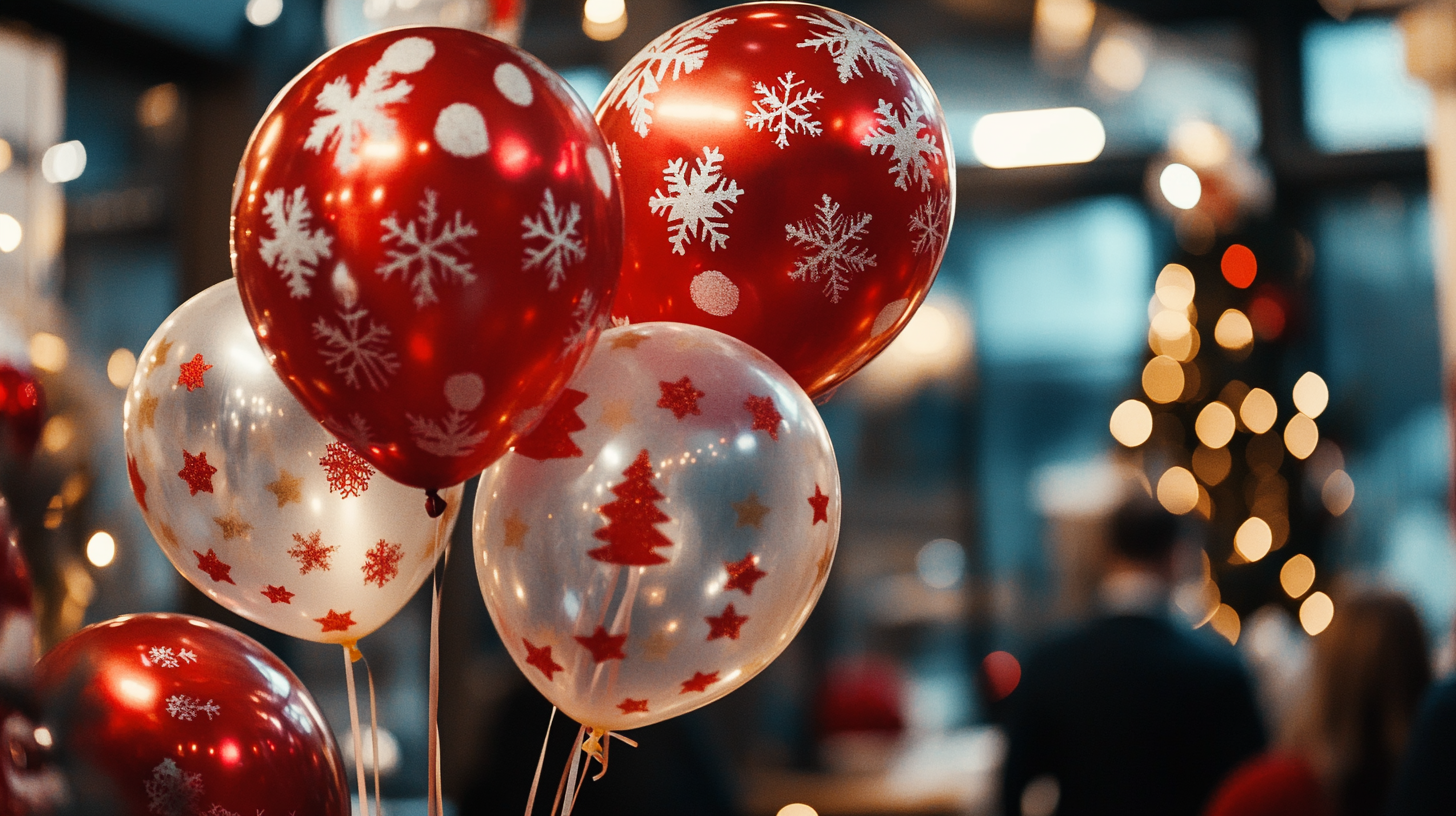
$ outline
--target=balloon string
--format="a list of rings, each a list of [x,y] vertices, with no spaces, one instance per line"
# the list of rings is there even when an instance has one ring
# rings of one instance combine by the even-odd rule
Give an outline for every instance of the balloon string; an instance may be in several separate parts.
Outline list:
[[[380,754],[379,743],[379,729],[377,712],[375,686],[370,665],[366,658],[364,661],[369,689],[370,722],[372,743],[372,765],[374,788],[374,816],[381,816]],[[361,814],[363,813],[361,804]]]
[[[570,770],[566,784],[566,799],[564,803],[561,816],[570,816],[580,790],[579,778],[584,781],[584,775],[579,775],[580,768],[590,762],[589,757],[581,764],[576,761],[577,757],[575,749],[571,754]],[[581,744],[581,734],[586,732],[586,728],[583,724],[578,737],[578,745]]]
[[[558,808],[562,803],[562,795],[570,780],[574,777],[577,760],[577,745],[579,745],[586,731],[586,726],[582,725],[569,753],[567,766],[563,770],[563,774],[561,778],[551,812],[551,816],[556,816]],[[563,812],[562,816],[568,816],[570,804],[567,811]]]
[[[362,742],[360,732],[357,693],[352,664],[358,652],[354,642],[343,644],[346,675],[346,684],[350,713],[352,739],[356,763],[356,776],[358,783],[358,792],[361,814],[368,814],[367,784],[364,769],[362,751]]]
[[[441,600],[441,584],[439,570],[432,571],[432,602],[429,653],[429,691],[427,737],[427,816],[440,816],[439,785],[440,780],[438,718],[439,668],[439,620]],[[446,558],[448,558],[448,541],[446,547]]]
[[[553,705],[546,731],[532,783],[524,816],[531,816],[548,746],[551,728],[558,709]]]

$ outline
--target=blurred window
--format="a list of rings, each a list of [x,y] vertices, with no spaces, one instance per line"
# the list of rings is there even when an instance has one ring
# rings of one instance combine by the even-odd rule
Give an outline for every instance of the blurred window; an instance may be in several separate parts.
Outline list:
[[[1314,23],[1306,29],[1303,40],[1304,106],[1308,138],[1320,150],[1333,153],[1421,147],[1430,118],[1430,97],[1426,88],[1406,74],[1403,39],[1394,21],[1388,18],[1364,18],[1344,23],[1328,21]]]

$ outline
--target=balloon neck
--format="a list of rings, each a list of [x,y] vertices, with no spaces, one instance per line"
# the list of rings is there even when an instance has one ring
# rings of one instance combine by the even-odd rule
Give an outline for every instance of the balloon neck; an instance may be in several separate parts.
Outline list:
[[[426,497],[425,508],[427,513],[430,518],[439,518],[445,511],[447,507],[446,501],[441,497],[435,489],[431,488],[426,490]]]

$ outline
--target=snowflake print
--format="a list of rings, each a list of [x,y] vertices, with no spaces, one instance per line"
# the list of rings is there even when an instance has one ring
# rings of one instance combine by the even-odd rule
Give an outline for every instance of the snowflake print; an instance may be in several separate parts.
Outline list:
[[[214,803],[210,809],[200,814],[200,816],[240,816],[240,814],[234,812],[226,809],[218,804]],[[258,816],[262,816],[262,811],[258,811]]]
[[[811,47],[817,52],[822,45],[836,63],[841,84],[848,83],[850,79],[863,76],[859,62],[863,61],[870,69],[878,72],[890,80],[892,84],[898,83],[895,68],[898,58],[889,50],[887,41],[877,33],[845,15],[831,9],[824,9],[829,18],[817,14],[799,15],[799,19],[825,30],[799,43],[798,48]]]
[[[356,497],[368,489],[369,482],[375,471],[364,459],[344,443],[335,442],[327,444],[325,456],[318,461],[325,470],[330,492],[339,492],[342,498]]]
[[[618,147],[616,142],[612,142],[608,144],[612,161],[615,168],[620,171],[622,164]]]
[[[913,252],[918,255],[934,251],[945,238],[945,224],[947,219],[949,198],[944,192],[927,199],[911,216],[909,227],[913,235]]]
[[[568,208],[556,206],[552,191],[547,187],[539,215],[522,217],[521,225],[525,229],[521,240],[528,242],[538,239],[546,239],[543,247],[526,246],[522,271],[544,267],[548,276],[548,291],[556,291],[564,279],[566,266],[580,263],[586,256],[584,240],[577,228],[581,215],[580,205],[572,202]]]
[[[423,68],[434,54],[434,46],[429,40],[418,37],[407,37],[389,46],[378,61],[368,69],[364,80],[356,92],[345,76],[337,77],[322,88],[315,100],[315,108],[326,113],[315,119],[304,145],[305,149],[318,153],[332,146],[335,150],[334,164],[340,171],[348,172],[360,163],[357,149],[363,142],[366,134],[375,141],[386,141],[394,137],[396,130],[395,120],[386,112],[385,107],[404,101],[414,88],[407,81],[393,81],[394,75],[413,73]]]
[[[373,443],[372,430],[362,415],[356,413],[349,415],[349,428],[343,429],[340,434],[355,446],[361,448],[369,448]]]
[[[419,219],[410,221],[402,227],[394,213],[380,222],[387,229],[381,241],[396,243],[400,248],[387,250],[387,260],[375,270],[386,280],[396,271],[409,281],[417,309],[438,300],[433,281],[437,277],[452,277],[463,284],[473,282],[476,278],[469,263],[455,256],[467,254],[460,241],[478,234],[473,224],[465,222],[461,211],[456,211],[452,220],[441,225],[436,233],[436,225],[439,215],[436,207],[437,193],[427,188],[421,206],[423,213]]]
[[[907,96],[902,105],[904,119],[897,114],[890,103],[880,99],[876,111],[879,121],[860,142],[871,149],[871,155],[879,155],[883,152],[890,154],[892,165],[888,172],[896,176],[895,187],[908,191],[907,181],[919,181],[921,190],[930,190],[931,178],[927,158],[940,162],[942,154],[935,135],[919,136],[921,130],[930,129],[929,125],[920,121],[924,113],[914,98]]]
[[[327,365],[351,387],[357,389],[361,387],[361,377],[364,384],[376,391],[384,387],[400,367],[396,353],[387,349],[391,333],[387,327],[370,319],[366,328],[362,322],[369,314],[365,308],[338,311],[342,323],[336,326],[320,316],[312,327],[313,336],[324,343],[318,348]]]
[[[707,42],[722,28],[737,21],[724,18],[700,18],[683,23],[660,36],[635,56],[619,74],[602,98],[600,110],[628,108],[632,129],[644,138],[648,135],[652,119],[651,112],[655,105],[649,97],[658,90],[670,70],[673,81],[702,67],[708,54]]]
[[[563,344],[569,348],[585,341],[591,332],[596,326],[596,322],[592,318],[592,314],[595,308],[595,295],[589,290],[584,290],[581,295],[576,306],[573,310],[571,317],[573,324],[572,331],[563,338]]]
[[[724,180],[720,165],[723,155],[717,147],[703,147],[704,157],[696,160],[696,168],[689,173],[686,159],[671,159],[664,171],[664,179],[668,184],[667,195],[658,188],[648,202],[653,214],[666,213],[669,221],[669,232],[674,254],[685,254],[684,245],[695,239],[707,238],[709,251],[722,248],[728,239],[725,223],[714,219],[732,212],[732,206],[743,192],[735,180]]]
[[[390,543],[381,538],[378,543],[367,551],[362,569],[365,585],[373,583],[380,588],[398,575],[398,565],[403,556],[403,549],[400,544]]]
[[[195,653],[187,649],[181,649],[177,654],[178,659],[190,665],[191,664],[197,662],[198,659]]]
[[[288,550],[288,555],[296,560],[300,566],[299,571],[300,575],[305,575],[314,570],[329,571],[331,555],[340,548],[336,545],[328,546],[321,544],[321,531],[317,530],[312,532],[306,537],[298,533],[292,534],[297,546]]]
[[[259,252],[265,264],[279,271],[288,286],[290,298],[306,298],[311,292],[309,279],[317,273],[317,265],[324,259],[331,257],[332,238],[321,228],[312,231],[309,223],[312,217],[304,186],[297,186],[290,196],[282,187],[264,194],[265,204],[263,212],[274,235],[270,238],[261,238]]]
[[[841,293],[848,289],[847,280],[854,274],[876,265],[876,256],[867,252],[864,247],[850,245],[864,238],[867,232],[866,227],[872,218],[871,214],[861,213],[852,219],[839,213],[840,207],[826,193],[817,209],[818,218],[784,226],[788,239],[801,246],[809,249],[812,253],[800,259],[789,274],[792,279],[816,282],[827,275],[823,292],[835,303],[840,301]]]
[[[466,414],[453,409],[442,422],[438,422],[409,414],[405,416],[411,424],[411,432],[418,447],[427,453],[444,458],[454,458],[468,455],[488,435],[486,431],[475,431]]]
[[[822,134],[821,123],[812,119],[808,106],[822,99],[823,95],[811,88],[795,93],[793,89],[806,83],[793,81],[794,72],[790,71],[778,79],[779,88],[771,88],[760,82],[754,82],[754,92],[764,98],[753,100],[754,110],[745,112],[746,124],[760,133],[766,127],[777,135],[775,143],[781,149],[788,146],[790,134],[804,134],[813,138]]]
[[[166,668],[177,668],[179,665],[177,658],[171,648],[167,647],[152,647],[148,653],[148,660],[154,665]]]
[[[152,771],[152,777],[143,784],[148,800],[148,811],[159,816],[192,816],[198,806],[197,801],[203,793],[201,774],[183,771],[171,758],[162,760]]]
[[[220,708],[210,699],[204,703],[201,699],[177,693],[166,700],[166,711],[176,719],[189,722],[195,720],[199,714],[207,714],[209,721],[220,713]]]

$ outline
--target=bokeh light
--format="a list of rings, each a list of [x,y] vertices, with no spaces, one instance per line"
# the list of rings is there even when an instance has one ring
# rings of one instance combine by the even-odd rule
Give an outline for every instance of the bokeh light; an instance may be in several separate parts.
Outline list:
[[[1196,206],[1201,198],[1202,188],[1198,175],[1192,168],[1180,163],[1170,163],[1161,173],[1159,179],[1159,187],[1165,198],[1172,206],[1182,210],[1189,210]]]
[[[1312,419],[1301,412],[1292,417],[1286,426],[1284,433],[1285,444],[1291,455],[1302,460],[1308,458],[1315,450],[1319,441],[1319,433],[1317,425]]]
[[[1022,672],[1019,661],[1011,653],[1004,651],[992,651],[982,660],[982,671],[987,685],[986,692],[991,701],[999,701],[1010,695],[1019,684]]]
[[[1334,606],[1330,597],[1322,591],[1315,591],[1300,605],[1299,616],[1300,622],[1305,631],[1312,636],[1318,635],[1328,627],[1332,621],[1334,613]]]
[[[1142,82],[1146,71],[1146,57],[1143,49],[1133,37],[1114,29],[1113,33],[1103,37],[1094,49],[1089,62],[1089,67],[1094,76],[1108,87],[1121,92],[1129,92],[1136,89]]]
[[[87,156],[85,149],[80,141],[73,140],[49,147],[43,155],[41,165],[43,178],[52,183],[62,183],[74,180],[82,175],[86,166]]]
[[[1192,455],[1192,462],[1193,472],[1203,483],[1213,486],[1220,484],[1229,474],[1232,464],[1232,457],[1227,447],[1211,448],[1204,445],[1199,445]]]
[[[999,112],[982,116],[973,127],[971,137],[972,149],[977,161],[988,167],[1000,169],[1020,167],[1075,164],[1089,162],[1098,157],[1105,146],[1106,136],[1102,122],[1093,111],[1080,107],[1057,108]]]
[[[1212,168],[1221,165],[1228,160],[1232,152],[1232,145],[1229,136],[1219,127],[1209,122],[1195,119],[1181,122],[1171,130],[1168,141],[1169,150],[1174,156],[1196,168]]]
[[[23,230],[19,221],[7,213],[0,213],[0,252],[9,253],[13,251],[20,245],[23,235]]]
[[[1316,418],[1327,408],[1329,397],[1328,388],[1324,380],[1318,375],[1313,372],[1307,372],[1298,379],[1293,389],[1293,403],[1298,410],[1312,419]]]
[[[1156,298],[1168,309],[1185,310],[1192,304],[1196,290],[1195,280],[1190,270],[1181,264],[1171,263],[1162,268],[1155,285]]]
[[[1269,392],[1261,388],[1255,388],[1250,391],[1241,404],[1239,410],[1239,416],[1245,426],[1255,434],[1263,434],[1270,430],[1277,420],[1277,406],[1273,397]]]
[[[1273,535],[1269,524],[1264,519],[1254,516],[1246,520],[1237,530],[1234,539],[1234,546],[1239,555],[1249,562],[1257,562],[1270,552],[1273,541]]]
[[[259,27],[266,27],[276,21],[282,13],[283,7],[283,0],[249,0],[245,8],[245,17],[253,25]]]
[[[1252,325],[1245,314],[1236,309],[1228,309],[1221,315],[1215,326],[1214,333],[1215,340],[1221,347],[1231,350],[1240,350],[1249,346],[1253,341],[1254,337]]]
[[[1180,311],[1170,310],[1162,310],[1151,320],[1151,329],[1166,341],[1177,340],[1189,334],[1192,327],[1187,315]]]
[[[1257,263],[1254,253],[1246,246],[1239,244],[1233,244],[1228,247],[1222,257],[1220,265],[1223,276],[1229,283],[1238,288],[1243,289],[1248,288],[1253,282],[1257,273]]]
[[[1187,514],[1197,507],[1199,499],[1199,487],[1195,478],[1190,471],[1182,467],[1175,466],[1164,472],[1157,484],[1157,497],[1162,506],[1171,513],[1179,515]]]
[[[1152,413],[1146,404],[1138,400],[1129,399],[1123,402],[1113,412],[1109,423],[1111,433],[1118,442],[1127,447],[1136,447],[1144,443],[1152,433],[1153,427]]]
[[[1241,630],[1241,622],[1238,613],[1229,605],[1221,603],[1218,607],[1209,621],[1209,625],[1220,635],[1224,637],[1231,644],[1237,644]]]
[[[65,368],[68,357],[68,347],[64,340],[57,335],[47,332],[38,332],[31,337],[29,349],[32,364],[37,368],[50,372],[60,372]]]
[[[965,575],[966,559],[964,548],[958,543],[952,540],[942,538],[930,541],[923,545],[917,554],[916,563],[918,575],[925,584],[934,589],[947,589],[958,585]]]
[[[818,816],[817,811],[809,805],[801,803],[793,803],[783,807],[777,812],[776,816]]]
[[[1222,448],[1231,440],[1235,431],[1235,420],[1233,412],[1228,406],[1217,400],[1205,406],[1199,414],[1195,423],[1195,432],[1201,442],[1209,448]]]
[[[107,365],[107,378],[117,388],[125,389],[130,383],[134,375],[137,363],[135,355],[127,348],[118,348],[110,355]]]
[[[99,568],[108,566],[113,561],[116,551],[116,544],[114,538],[108,533],[104,531],[98,531],[91,536],[86,545],[86,555],[91,564]]]
[[[1316,568],[1314,562],[1307,556],[1303,554],[1295,554],[1282,567],[1280,573],[1280,580],[1281,586],[1287,595],[1291,598],[1297,599],[1310,589],[1316,577]]]
[[[49,453],[59,453],[67,449],[75,438],[76,433],[75,424],[68,415],[57,415],[48,419],[42,429],[40,441],[41,447]]]
[[[1328,512],[1337,517],[1342,515],[1349,509],[1355,496],[1355,486],[1351,477],[1343,469],[1332,472],[1326,480],[1321,490],[1321,498]]]
[[[1184,370],[1177,360],[1161,354],[1149,361],[1145,367],[1142,376],[1142,382],[1145,394],[1154,402],[1164,404],[1174,402],[1182,395],[1185,385]]]

